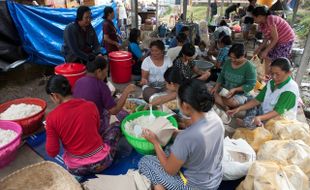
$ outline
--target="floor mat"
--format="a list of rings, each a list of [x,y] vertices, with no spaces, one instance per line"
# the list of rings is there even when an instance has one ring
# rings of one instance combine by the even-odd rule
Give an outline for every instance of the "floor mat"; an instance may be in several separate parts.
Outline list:
[[[126,156],[119,154],[116,156],[115,160],[111,166],[102,172],[102,174],[111,175],[115,175],[126,174],[129,169],[137,169],[138,167],[138,163],[141,158],[144,155],[142,155],[138,153],[134,150],[132,150],[130,154]],[[47,160],[54,162],[60,165],[65,168],[67,168],[66,167],[63,160],[61,155],[63,154],[63,150],[62,146],[60,149],[60,153],[54,158],[48,156],[45,150],[46,136],[45,130],[44,132],[39,133],[31,136],[26,139],[28,145],[39,155],[44,159]]]

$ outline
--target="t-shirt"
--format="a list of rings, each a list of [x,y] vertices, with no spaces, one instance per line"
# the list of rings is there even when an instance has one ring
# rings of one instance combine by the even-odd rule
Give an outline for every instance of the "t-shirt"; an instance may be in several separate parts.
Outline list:
[[[65,153],[69,153],[73,155],[79,156],[86,155],[93,152],[102,146],[102,149],[93,157],[89,156],[90,159],[82,160],[84,159],[76,160],[73,164],[70,159],[68,163],[68,157],[64,157],[65,162],[69,168],[74,168],[83,163],[84,164],[94,163],[100,161],[108,155],[110,148],[107,144],[104,144],[102,138],[99,133],[99,114],[94,103],[81,99],[72,99],[68,101],[61,104],[48,114],[46,121],[46,151],[49,156],[54,157],[59,153],[60,145],[60,141],[64,147]]]
[[[109,20],[105,20],[103,24],[103,31],[104,35],[108,35],[110,39],[116,42],[118,42],[117,31],[115,27],[114,26],[113,22]],[[113,51],[118,51],[118,47],[112,44],[108,43],[106,41],[105,42],[103,37],[103,39],[103,44],[107,51],[109,53]]]
[[[160,87],[164,86],[165,83],[164,74],[168,68],[172,66],[172,62],[170,58],[166,56],[164,56],[164,61],[163,65],[159,67],[154,64],[150,56],[146,57],[142,63],[141,69],[145,71],[149,72],[149,76],[148,81],[150,86],[156,87]]]
[[[232,12],[237,10],[238,6],[237,8],[237,4],[234,4],[230,6],[225,10],[225,13],[229,13],[228,14]]]
[[[262,32],[266,39],[270,39],[271,37],[271,26],[275,26],[278,33],[278,43],[285,43],[289,42],[294,41],[295,37],[295,34],[292,28],[288,23],[287,21],[282,18],[278,16],[273,15],[269,15],[267,18],[267,22],[264,24],[259,25],[261,33]]]
[[[254,87],[256,83],[256,69],[254,65],[249,61],[246,61],[241,67],[237,68],[236,69],[232,68],[232,64],[230,59],[229,59],[225,61],[225,62],[221,72],[217,80],[217,83],[219,83],[225,88],[229,90],[233,88],[239,87],[242,86],[243,91],[246,93],[250,92]]]
[[[273,110],[277,112],[278,114],[283,115],[286,111],[290,110],[295,107],[297,101],[296,101],[298,97],[296,95],[300,93],[298,91],[296,92],[291,91],[291,89],[286,89],[285,91],[280,94],[278,99],[275,105]],[[289,78],[280,84],[279,84],[277,88],[275,88],[275,85],[274,80],[271,80],[270,83],[270,87],[272,92],[275,92],[275,90],[287,87],[285,85],[291,82],[292,78],[290,76]],[[256,97],[256,100],[260,101],[258,102],[270,101],[269,97],[266,97],[267,88],[267,84],[260,92]]]
[[[82,98],[86,100],[91,101],[95,103],[100,114],[100,116],[102,116],[104,109],[108,110],[112,108],[117,104],[111,95],[111,92],[107,84],[103,81],[96,78],[97,77],[87,75],[77,80],[73,89],[73,96],[77,98]]]
[[[226,46],[222,48],[219,49],[219,52],[217,57],[217,61],[221,63],[221,65],[222,67],[224,63],[228,58],[228,54],[231,46],[229,45],[227,46]]]
[[[142,58],[143,55],[141,50],[138,44],[133,42],[132,41],[129,45],[129,50],[133,55],[135,57],[138,59]]]
[[[176,59],[180,52],[182,48],[182,46],[178,46],[168,49],[168,50],[166,55],[172,60],[170,61],[174,61]]]
[[[181,57],[177,59],[173,62],[173,66],[179,69],[185,78],[190,79],[193,77],[194,73],[193,69],[195,65],[193,62],[194,61],[189,61],[185,64],[186,63],[183,63],[182,57]]]
[[[178,134],[171,148],[171,152],[175,155],[177,159],[184,161],[183,169],[185,169],[184,174],[188,182],[188,186],[192,188],[205,189],[213,189],[217,188],[220,184],[222,180],[223,172],[222,165],[223,151],[224,129],[222,121],[218,115],[214,111],[210,111],[206,113],[204,118],[189,127]]]
[[[217,27],[213,34],[215,39],[215,40],[219,40],[220,35],[223,31],[224,32],[226,36],[231,36],[232,34],[232,32],[230,28],[226,26],[219,26],[221,27]]]

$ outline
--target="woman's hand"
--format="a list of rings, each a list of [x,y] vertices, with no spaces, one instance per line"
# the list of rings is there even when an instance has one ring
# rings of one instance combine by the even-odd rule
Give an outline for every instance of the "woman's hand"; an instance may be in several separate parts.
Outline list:
[[[263,124],[259,116],[256,116],[252,121],[253,124],[257,126],[262,126]]]
[[[229,109],[226,113],[231,116],[233,116],[240,111],[240,107],[237,107],[237,108],[230,110]]]
[[[214,95],[217,91],[218,93],[218,89],[219,88],[215,87],[211,89],[210,93]]]
[[[253,54],[253,57],[255,57],[259,55],[261,51],[261,49],[259,48],[255,50]]]
[[[128,94],[133,93],[131,92],[135,92],[136,88],[137,87],[133,84],[129,84],[125,89],[124,92]]]
[[[148,80],[144,78],[142,78],[140,82],[140,85],[147,85],[148,84]]]
[[[260,55],[261,59],[264,59],[268,58],[268,52],[267,51],[263,51],[263,53],[262,51]]]
[[[147,129],[143,129],[143,131],[142,136],[147,140],[153,144],[159,143],[158,142],[157,136],[151,131],[152,130]]]
[[[237,91],[238,90],[234,88],[230,90],[229,91],[229,92],[227,96],[227,98],[232,98],[230,97],[234,96]]]

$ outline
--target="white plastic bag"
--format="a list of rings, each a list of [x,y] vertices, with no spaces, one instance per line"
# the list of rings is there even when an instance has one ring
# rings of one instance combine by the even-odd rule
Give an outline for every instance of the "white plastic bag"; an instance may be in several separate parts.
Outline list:
[[[256,154],[252,147],[244,140],[242,139],[231,139],[227,136],[224,140],[224,154],[222,162],[223,166],[224,173],[223,180],[235,180],[240,178],[246,175],[250,166],[256,159]]]

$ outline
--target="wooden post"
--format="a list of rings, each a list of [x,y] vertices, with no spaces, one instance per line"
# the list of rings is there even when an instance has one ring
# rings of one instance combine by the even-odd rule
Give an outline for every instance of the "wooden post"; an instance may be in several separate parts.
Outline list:
[[[138,28],[138,0],[131,0],[131,7],[132,23],[132,28]]]
[[[298,86],[300,86],[304,75],[307,70],[308,68],[309,70],[310,62],[310,33],[309,31],[308,36],[306,42],[301,60],[301,62],[297,72],[295,81],[297,82]]]
[[[159,10],[159,2],[160,1],[156,0],[156,16],[155,14],[156,18],[156,29],[159,25],[159,18],[158,14]]]
[[[211,0],[208,0],[208,6],[207,13],[207,17],[206,18],[208,24],[210,20],[210,10]]]
[[[221,3],[221,11],[220,16],[222,17],[224,14],[224,0],[222,0]]]
[[[183,0],[183,18],[184,22],[186,22],[187,14],[187,4],[188,0]]]
[[[293,10],[293,14],[292,19],[290,25],[293,26],[295,22],[297,12],[299,7],[300,1],[301,0],[295,0],[297,1]]]

